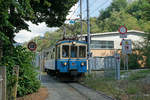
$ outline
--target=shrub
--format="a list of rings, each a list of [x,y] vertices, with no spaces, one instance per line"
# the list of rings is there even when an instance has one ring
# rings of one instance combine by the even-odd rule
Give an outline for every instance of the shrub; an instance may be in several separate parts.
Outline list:
[[[22,96],[35,92],[39,89],[40,85],[40,81],[37,78],[37,73],[35,68],[31,63],[33,57],[33,53],[28,51],[24,48],[20,46],[17,47],[13,49],[13,53],[10,53],[10,51],[8,51],[8,56],[6,56],[3,58],[3,62],[7,67],[7,86],[8,92],[11,92],[7,94],[9,95],[8,100],[10,96],[11,99],[11,97],[12,87],[13,87],[16,81],[16,79],[13,75],[13,70],[12,70],[15,65],[19,65],[19,72],[18,85],[17,96]]]
[[[137,54],[133,53],[129,55],[128,58],[128,65],[129,69],[139,69],[140,68],[140,64],[138,63],[139,57]],[[121,69],[125,68],[124,67],[124,60],[122,56],[121,61]]]

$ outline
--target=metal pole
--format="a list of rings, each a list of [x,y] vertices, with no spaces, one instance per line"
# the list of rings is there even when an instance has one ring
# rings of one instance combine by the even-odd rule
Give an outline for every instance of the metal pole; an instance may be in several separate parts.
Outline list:
[[[89,9],[89,0],[87,0],[87,29],[88,43],[88,70],[89,74],[91,72],[90,63],[90,59],[89,61],[90,55],[90,22]]]
[[[67,37],[66,36],[66,28],[64,24],[64,34],[63,38]]]
[[[126,62],[127,66],[127,74],[128,72],[128,55],[127,53],[127,58]]]
[[[82,31],[83,29],[82,24],[83,26],[82,21],[82,0],[80,0],[80,17],[81,29],[81,41],[82,39]]]
[[[124,59],[123,58],[124,66],[124,72],[126,69],[126,55],[123,55]]]

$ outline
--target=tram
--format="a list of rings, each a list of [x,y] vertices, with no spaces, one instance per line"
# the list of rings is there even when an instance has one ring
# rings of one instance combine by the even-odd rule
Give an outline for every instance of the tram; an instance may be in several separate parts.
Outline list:
[[[45,51],[45,55],[44,66],[45,70],[50,73],[54,72],[54,73],[58,72],[56,73],[68,73],[72,75],[80,75],[86,72],[87,72],[87,42],[83,41],[73,40],[61,40],[56,43],[55,47],[50,48],[49,50]]]

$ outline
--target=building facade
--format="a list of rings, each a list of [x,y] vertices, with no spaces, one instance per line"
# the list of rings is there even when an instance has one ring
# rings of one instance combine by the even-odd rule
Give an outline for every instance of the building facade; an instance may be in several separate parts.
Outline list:
[[[114,55],[114,53],[121,50],[122,48],[122,46],[120,44],[122,40],[122,38],[120,38],[120,33],[118,32],[107,32],[103,33],[97,33],[91,34],[91,42],[90,46],[92,54],[92,56],[98,56],[102,57],[106,56],[110,56]],[[127,34],[127,38],[124,39],[132,39],[130,40],[134,43],[141,42],[144,40],[143,35],[144,37],[144,32],[135,30],[128,30]],[[84,34],[82,39],[85,40],[86,40],[87,35],[85,34]],[[132,48],[134,48],[134,45],[132,45]]]

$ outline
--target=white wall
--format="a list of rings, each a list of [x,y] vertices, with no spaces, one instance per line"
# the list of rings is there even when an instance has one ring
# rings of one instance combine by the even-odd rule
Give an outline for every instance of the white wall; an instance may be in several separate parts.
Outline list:
[[[114,41],[114,49],[121,49],[120,42],[121,44],[122,38],[120,38],[120,34],[108,34],[110,35],[106,34],[108,35],[102,35],[91,37],[92,40],[99,40],[110,41]],[[133,42],[140,41],[138,42],[143,41],[142,33],[141,35],[139,35],[141,34],[137,35],[133,33],[129,33],[131,34],[128,34],[126,39],[131,39],[132,41]],[[133,48],[133,45],[132,46]]]

